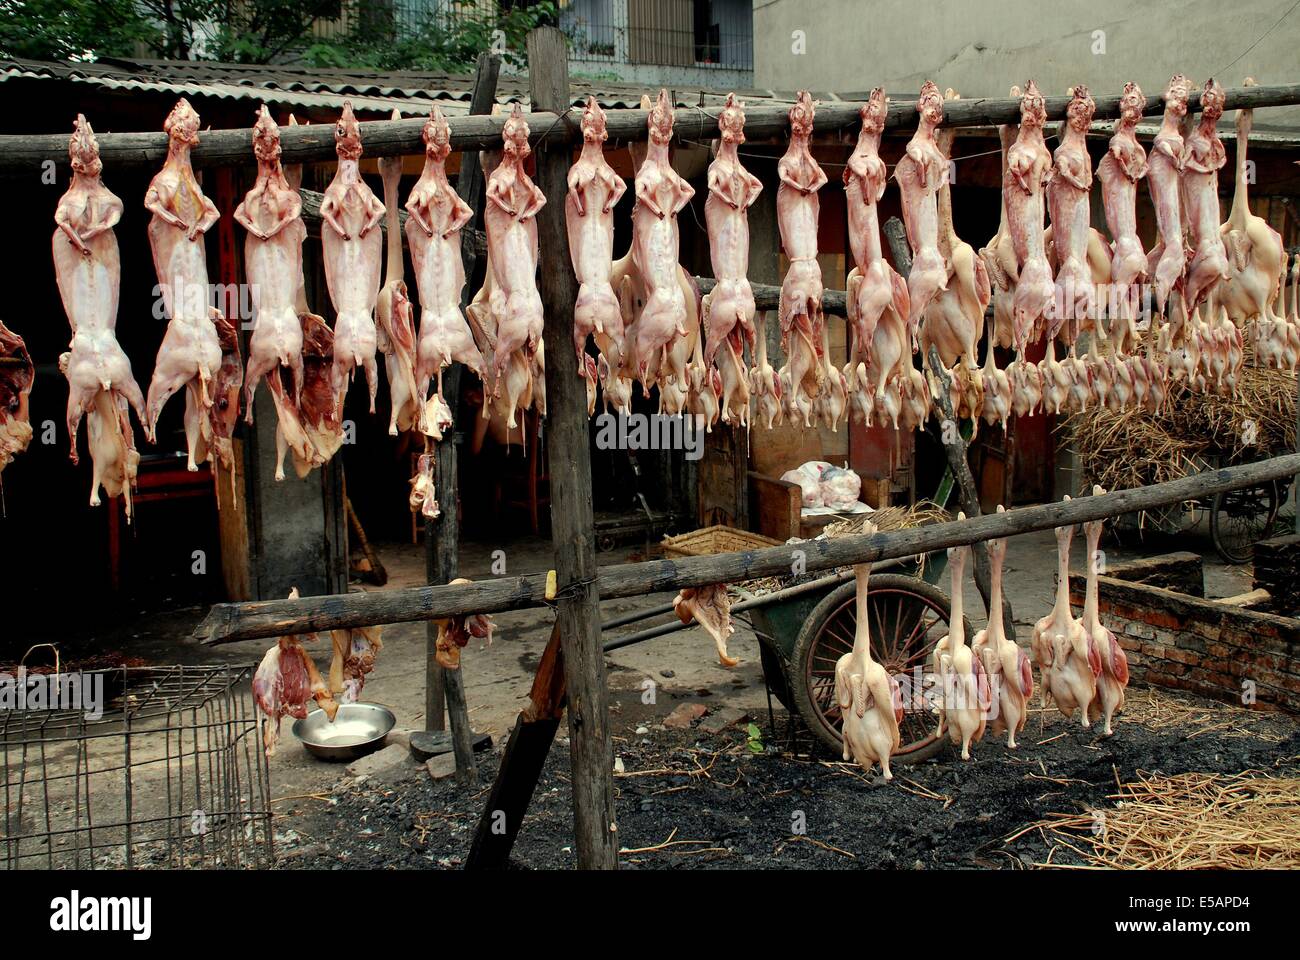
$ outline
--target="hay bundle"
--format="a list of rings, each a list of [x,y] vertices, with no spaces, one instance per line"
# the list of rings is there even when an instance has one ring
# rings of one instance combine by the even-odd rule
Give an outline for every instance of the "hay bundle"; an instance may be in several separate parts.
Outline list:
[[[851,516],[826,525],[821,536],[832,538],[861,534],[866,523],[872,522],[878,531],[899,530],[948,521],[952,518],[943,508],[928,500],[921,500],[911,507],[891,506],[865,514]],[[811,579],[829,576],[828,571],[809,575],[761,578],[734,585],[739,588],[737,592],[753,596],[759,596],[777,591]],[[850,568],[840,568],[839,573]],[[792,546],[799,542],[791,541]]]
[[[1273,777],[1261,771],[1249,770],[1233,775],[1189,773],[1171,777],[1152,777],[1139,772],[1137,781],[1124,784],[1108,798],[1116,802],[1114,809],[1097,809],[1084,814],[1059,814],[1037,825],[1056,835],[1060,843],[1094,866],[1124,869],[1294,869],[1300,866],[1300,779]]]
[[[1190,391],[1183,385],[1172,388],[1163,410],[1157,414],[1131,408],[1118,412],[1096,407],[1070,416],[1060,428],[1071,434],[1086,485],[1097,483],[1109,490],[1127,489],[1173,480],[1205,469],[1214,461],[1229,462],[1256,459],[1296,449],[1296,375],[1247,365],[1242,368],[1235,393],[1230,396]]]

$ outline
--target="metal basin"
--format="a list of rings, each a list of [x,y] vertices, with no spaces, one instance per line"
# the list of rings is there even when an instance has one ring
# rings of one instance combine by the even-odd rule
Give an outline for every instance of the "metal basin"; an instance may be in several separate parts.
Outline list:
[[[352,703],[341,705],[332,724],[324,710],[319,709],[294,722],[292,732],[303,744],[306,750],[320,759],[336,762],[352,760],[370,753],[382,747],[388,734],[396,724],[395,716],[387,707],[369,703]]]

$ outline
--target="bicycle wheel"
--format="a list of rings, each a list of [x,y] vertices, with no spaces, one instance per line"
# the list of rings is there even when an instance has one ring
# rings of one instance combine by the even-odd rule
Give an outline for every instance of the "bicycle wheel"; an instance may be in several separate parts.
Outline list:
[[[1279,494],[1276,482],[1272,481],[1258,485],[1216,494],[1211,505],[1210,526],[1211,537],[1216,551],[1226,563],[1243,564],[1252,561],[1254,544],[1267,537],[1273,526],[1279,510]]]

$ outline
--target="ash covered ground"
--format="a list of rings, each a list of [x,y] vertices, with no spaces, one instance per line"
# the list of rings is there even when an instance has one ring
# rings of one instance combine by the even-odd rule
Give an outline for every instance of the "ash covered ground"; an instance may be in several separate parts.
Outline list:
[[[1118,719],[1115,736],[1106,739],[1052,712],[1032,715],[1015,751],[1007,750],[1004,737],[986,737],[966,764],[952,752],[914,766],[896,766],[892,784],[823,751],[788,753],[763,718],[754,718],[766,743],[756,753],[743,724],[711,734],[698,729],[674,730],[637,718],[633,703],[614,713],[615,750],[625,772],[614,777],[623,868],[824,869],[1029,868],[1044,864],[1081,864],[1082,858],[1047,832],[1032,828],[1008,844],[1005,839],[1054,812],[1077,813],[1114,804],[1106,797],[1138,774],[1231,773],[1252,769],[1294,777],[1300,769],[1300,726],[1292,719],[1149,690],[1130,690],[1130,711]],[[500,746],[479,757],[480,784],[469,788],[431,778],[421,764],[385,777],[343,777],[332,792],[276,803],[277,854],[283,869],[460,868],[466,855],[500,760]],[[567,744],[562,726],[513,851],[513,865],[524,870],[574,867]],[[783,714],[777,714],[779,735],[786,731]],[[805,734],[799,749],[811,749]]]

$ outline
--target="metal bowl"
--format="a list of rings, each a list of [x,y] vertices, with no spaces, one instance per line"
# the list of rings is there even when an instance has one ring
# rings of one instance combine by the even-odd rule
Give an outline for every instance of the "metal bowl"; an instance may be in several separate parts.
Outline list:
[[[396,717],[387,707],[370,703],[349,703],[340,706],[333,722],[329,720],[325,710],[319,709],[294,722],[292,732],[302,743],[306,750],[320,759],[336,762],[352,760],[370,753],[382,747],[388,734],[396,724]]]

